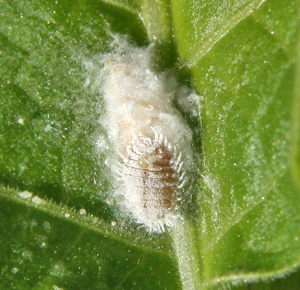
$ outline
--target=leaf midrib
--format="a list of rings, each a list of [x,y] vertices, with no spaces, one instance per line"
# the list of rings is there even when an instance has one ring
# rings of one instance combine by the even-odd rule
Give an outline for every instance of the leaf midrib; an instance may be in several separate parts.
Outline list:
[[[42,212],[55,218],[60,219],[67,223],[70,223],[80,228],[85,231],[95,232],[94,233],[116,241],[125,245],[128,247],[134,248],[149,253],[158,254],[168,256],[168,247],[162,247],[158,250],[151,246],[151,241],[149,244],[149,240],[132,234],[130,232],[121,230],[117,225],[113,227],[105,222],[96,217],[87,214],[83,216],[67,206],[62,207],[51,201],[50,200],[42,199],[42,203],[38,204],[31,203],[31,198],[27,199],[21,198],[17,194],[21,192],[13,189],[8,189],[6,190],[0,189],[0,200],[2,200],[18,204],[23,206],[30,210]],[[160,244],[168,244],[168,236],[160,236]],[[68,217],[64,216],[69,213]],[[148,241],[149,245],[146,245]]]
[[[214,34],[209,36],[201,40],[201,45],[197,45],[203,49],[199,50],[191,60],[185,61],[185,66],[190,68],[195,67],[202,58],[209,53],[210,50],[228,34],[241,22],[256,11],[263,3],[268,0],[254,0],[247,4],[236,13],[234,14],[232,18],[223,25],[221,25],[219,30],[215,33],[211,33]]]

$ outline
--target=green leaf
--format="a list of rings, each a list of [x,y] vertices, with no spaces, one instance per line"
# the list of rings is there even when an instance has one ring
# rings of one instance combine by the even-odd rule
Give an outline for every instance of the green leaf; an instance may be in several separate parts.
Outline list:
[[[299,266],[300,256],[300,222],[299,218],[300,206],[299,181],[295,159],[299,150],[299,117],[299,96],[297,84],[297,45],[299,30],[298,3],[291,1],[274,2],[270,1],[237,1],[231,5],[206,2],[200,5],[197,1],[172,1],[175,38],[179,55],[189,69],[192,81],[198,93],[202,96],[203,147],[204,151],[202,189],[198,199],[200,209],[198,231],[199,254],[202,258],[201,268],[202,284],[213,285],[259,280],[286,273]]]
[[[0,286],[4,289],[220,289],[228,287],[236,289],[299,289],[299,273],[271,282],[272,278],[282,278],[300,266],[300,116],[299,1],[244,0],[234,1],[212,1],[180,0],[160,1],[96,0],[74,1],[17,1],[5,0],[0,3],[0,209]],[[106,155],[96,153],[95,142],[101,131],[98,121],[103,110],[101,96],[86,86],[86,65],[90,59],[99,59],[102,53],[109,52],[115,34],[127,36],[138,45],[146,45],[152,42],[157,44],[161,68],[170,67],[177,69],[182,81],[189,81],[200,97],[201,119],[186,116],[196,135],[195,154],[201,155],[201,177],[193,191],[196,210],[177,223],[169,234],[150,234],[119,215],[110,198],[113,191],[110,174],[105,165]],[[201,134],[201,147],[198,141]]]

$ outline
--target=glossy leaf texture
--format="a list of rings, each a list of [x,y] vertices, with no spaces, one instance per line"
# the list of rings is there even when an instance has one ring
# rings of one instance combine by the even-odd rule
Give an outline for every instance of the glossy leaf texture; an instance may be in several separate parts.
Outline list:
[[[299,275],[296,271],[300,263],[300,178],[299,139],[300,110],[299,1],[244,0],[234,1],[198,1],[194,0],[146,1],[94,1],[5,1],[0,2],[0,183],[0,272],[0,289],[182,289],[187,282],[181,277],[180,260],[194,260],[196,265],[193,274],[204,289],[282,289],[282,285],[288,285],[289,289],[299,289]],[[166,67],[176,68],[183,83],[188,80],[199,96],[201,119],[185,115],[196,135],[201,135],[201,145],[194,146],[201,159],[201,175],[194,190],[196,211],[191,214],[184,230],[191,233],[190,239],[182,242],[194,249],[189,256],[179,257],[174,254],[172,239],[168,234],[151,235],[118,214],[110,198],[113,187],[110,174],[105,165],[105,155],[97,154],[95,143],[101,132],[98,120],[104,110],[100,95],[89,89],[86,83],[86,65],[89,60],[101,57],[101,53],[108,52],[115,34],[127,36],[140,46],[155,42],[159,48],[162,69]]]
[[[199,228],[200,253],[203,258],[202,270],[204,283],[210,285],[216,285],[257,280],[289,272],[299,265],[300,206],[299,183],[299,161],[295,160],[299,150],[299,95],[297,91],[299,22],[297,2],[285,1],[278,3],[270,1],[234,1],[230,7],[223,3],[215,4],[207,2],[200,4],[196,1],[173,1],[172,10],[175,35],[179,55],[188,66],[195,87],[198,93],[203,96],[203,107],[202,111],[204,159],[202,172],[203,176],[203,189],[199,198]],[[186,21],[192,17],[193,21]]]
[[[146,43],[146,33],[136,15],[117,7],[96,1],[37,1],[29,3],[25,1],[2,1],[0,5],[1,19],[1,80],[0,155],[1,197],[0,208],[1,240],[0,245],[1,289],[143,289],[163,288],[178,289],[179,278],[175,262],[169,257],[170,239],[166,236],[160,237],[150,236],[143,230],[138,234],[122,225],[122,220],[117,221],[112,208],[107,205],[111,188],[109,174],[104,165],[105,157],[96,155],[95,140],[99,134],[99,111],[95,109],[99,103],[99,96],[85,87],[86,75],[85,61],[108,49],[114,33],[137,35],[137,42]]]

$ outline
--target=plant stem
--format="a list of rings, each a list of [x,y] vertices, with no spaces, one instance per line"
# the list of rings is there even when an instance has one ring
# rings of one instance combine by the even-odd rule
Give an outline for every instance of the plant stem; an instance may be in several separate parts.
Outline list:
[[[182,218],[177,221],[170,231],[173,241],[173,245],[176,255],[178,263],[178,266],[182,284],[182,290],[197,290],[202,289],[203,286],[201,282],[200,266],[197,248],[195,244],[197,238],[194,225],[191,221],[186,218]]]

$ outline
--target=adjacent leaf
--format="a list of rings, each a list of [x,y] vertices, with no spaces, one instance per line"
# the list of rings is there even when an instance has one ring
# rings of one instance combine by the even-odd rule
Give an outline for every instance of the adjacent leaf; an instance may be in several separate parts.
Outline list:
[[[232,4],[222,3],[173,0],[172,6],[175,40],[180,58],[188,65],[195,88],[202,97],[203,146],[204,156],[202,172],[203,176],[202,190],[198,199],[200,211],[197,228],[198,232],[199,254],[202,258],[201,267],[202,283],[206,285],[215,285],[258,280],[279,275],[299,266],[300,260],[300,208],[299,179],[293,177],[292,157],[296,156],[299,132],[294,133],[293,128],[299,128],[299,112],[293,109],[299,107],[299,94],[294,95],[297,70],[297,45],[299,30],[298,8],[296,1],[236,1]]]

